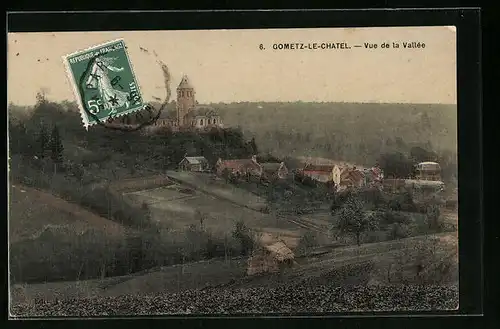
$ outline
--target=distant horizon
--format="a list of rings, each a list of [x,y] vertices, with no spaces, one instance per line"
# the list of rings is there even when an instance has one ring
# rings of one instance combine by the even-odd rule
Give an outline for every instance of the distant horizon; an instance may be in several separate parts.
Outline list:
[[[391,102],[376,102],[334,101],[306,101],[296,100],[294,101],[240,101],[222,102],[224,101],[216,102],[207,102],[199,103],[199,105],[205,105],[222,104],[226,105],[235,104],[283,104],[297,103],[314,104],[354,104],[377,105],[418,105],[422,106],[429,105],[457,106],[457,103],[413,103]],[[62,104],[63,102],[67,102],[72,103],[76,106],[78,106],[76,100],[68,100],[70,99],[56,101],[51,99],[47,96],[47,101],[58,104]],[[8,107],[13,105],[19,107],[34,108],[37,104],[21,104],[12,102],[8,102]],[[158,104],[162,104],[162,101],[153,100],[146,103]],[[170,104],[173,100],[170,100],[169,103]]]

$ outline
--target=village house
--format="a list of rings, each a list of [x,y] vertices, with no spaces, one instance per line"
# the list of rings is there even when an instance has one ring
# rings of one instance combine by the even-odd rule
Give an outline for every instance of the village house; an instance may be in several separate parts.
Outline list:
[[[183,158],[183,159],[179,164],[179,169],[183,171],[185,171],[202,172],[208,170],[208,162],[206,158],[202,156],[198,156],[192,157],[187,156]]]
[[[334,182],[336,186],[339,185],[341,180],[341,175],[342,169],[339,165],[335,164],[326,164],[320,165],[316,164],[306,163],[304,167],[300,172],[306,177],[308,177],[322,183]]]
[[[439,164],[435,162],[423,162],[416,165],[416,179],[419,180],[440,181],[441,179],[441,168]]]
[[[289,171],[284,162],[268,163],[259,163],[255,155],[248,159],[237,159],[225,160],[219,159],[215,166],[216,173],[220,176],[226,171],[234,175],[243,176],[250,175],[257,178],[267,180],[280,179],[284,179],[288,177]]]
[[[286,245],[282,240],[274,243],[260,246],[253,251],[252,256],[248,259],[247,275],[253,275],[261,273],[274,273],[293,266],[295,257],[293,251],[289,248]]]
[[[365,179],[365,174],[360,170],[355,167],[351,168],[347,167],[342,170],[342,171],[340,179],[339,190],[341,190],[349,188],[360,188],[364,186],[366,182]]]
[[[241,159],[223,160],[219,158],[215,166],[216,173],[220,176],[226,171],[234,175],[244,175],[249,174],[260,177],[262,174],[262,169],[261,165],[257,161],[256,156],[252,156],[252,159]]]
[[[324,165],[306,164],[302,170],[301,172],[304,176],[320,182],[325,183],[333,180],[333,171],[335,166],[333,165]]]

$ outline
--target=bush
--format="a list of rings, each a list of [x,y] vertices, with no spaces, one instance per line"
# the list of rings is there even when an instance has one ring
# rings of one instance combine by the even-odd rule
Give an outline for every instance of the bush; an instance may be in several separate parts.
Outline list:
[[[439,206],[433,205],[427,207],[426,216],[426,220],[428,224],[429,229],[437,231],[441,231],[444,227]]]
[[[409,236],[411,232],[409,228],[406,224],[397,222],[390,225],[389,228],[387,235],[389,240],[393,240],[405,238]]]
[[[386,202],[387,202],[387,207],[392,210],[395,211],[400,211],[413,212],[417,211],[417,207],[414,202],[412,194],[408,191],[404,191],[404,192],[392,195]]]
[[[390,211],[386,211],[379,213],[377,215],[380,219],[381,224],[389,225],[397,223],[398,224],[409,224],[411,220],[409,216],[403,213],[397,211],[393,211],[389,210]]]
[[[368,231],[363,235],[362,240],[363,243],[375,243],[387,241],[387,236],[386,232],[382,231]]]
[[[233,238],[239,242],[240,248],[240,255],[250,255],[255,248],[256,242],[253,237],[251,232],[242,221],[236,222],[235,228],[232,234]]]
[[[395,284],[419,284],[423,285],[436,284],[441,284],[453,282],[457,279],[458,271],[458,264],[457,257],[458,249],[453,245],[440,245],[439,238],[429,237],[423,240],[407,246],[404,250],[391,257],[385,257],[377,262],[373,274],[375,279],[384,283]]]
[[[312,249],[318,246],[318,239],[317,234],[311,231],[307,231],[299,240],[297,247],[296,246],[297,251],[306,255],[310,253]]]
[[[330,207],[330,210],[332,213],[336,211],[342,207],[345,203],[345,202],[351,198],[353,198],[357,197],[354,192],[350,190],[346,190],[346,191],[336,193]]]
[[[371,204],[376,208],[378,208],[386,204],[386,201],[383,194],[379,189],[375,188],[368,188],[370,189],[365,189],[361,190],[358,194],[361,199],[366,203]]]

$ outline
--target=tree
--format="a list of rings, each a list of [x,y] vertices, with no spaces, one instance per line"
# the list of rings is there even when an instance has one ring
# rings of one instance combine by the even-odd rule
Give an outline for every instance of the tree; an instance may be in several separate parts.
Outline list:
[[[364,232],[375,229],[378,225],[377,224],[376,217],[367,214],[364,209],[364,205],[362,201],[355,197],[350,197],[342,207],[337,211],[338,221],[338,228],[341,234],[346,233],[354,234],[358,247],[360,244],[361,236]]]
[[[317,234],[311,231],[307,231],[304,235],[302,235],[299,241],[297,246],[297,250],[304,253],[306,255],[310,253],[312,249],[318,246],[317,235]]]
[[[332,215],[339,209],[352,197],[353,197],[353,193],[352,190],[346,190],[346,191],[335,193],[330,208]]]
[[[204,223],[205,225],[206,215],[201,212],[200,210],[196,210],[194,215],[196,222],[197,220],[200,224],[200,228],[201,230],[205,230]]]
[[[412,147],[410,151],[410,155],[413,160],[418,163],[428,161],[435,161],[437,158],[437,154],[431,151],[429,151],[421,147],[415,146],[417,147]]]
[[[394,153],[389,153],[383,154],[380,158],[379,162],[380,166],[384,173],[385,177],[403,178],[407,178],[413,175],[414,167],[414,163],[409,159],[401,152],[396,152]]]
[[[61,164],[63,160],[63,149],[64,149],[59,131],[58,127],[54,126],[50,137],[49,146],[51,153],[51,158],[53,162],[57,165]]]
[[[403,223],[395,222],[390,225],[389,228],[388,234],[390,239],[392,240],[404,238],[408,237],[410,234],[409,226]]]
[[[426,216],[428,223],[430,229],[438,230],[442,227],[441,216],[441,212],[439,207],[440,206],[432,204],[434,205],[430,205],[427,209]]]
[[[47,102],[46,97],[46,89],[45,91],[42,87],[42,90],[38,91],[36,95],[36,102],[37,106],[43,104]]]
[[[50,140],[45,125],[42,124],[40,128],[40,129],[37,140],[39,147],[39,157],[43,159],[45,155],[45,151],[48,149]]]
[[[202,228],[194,224],[191,224],[185,233],[188,244],[183,252],[185,252],[184,256],[188,258],[196,259],[200,259],[207,256],[211,256],[209,254],[213,253],[213,242],[211,238],[209,233]]]
[[[10,141],[9,145],[11,154],[18,154],[33,155],[33,147],[35,147],[35,143],[33,138],[23,122],[18,123],[13,120],[9,117],[9,137]]]
[[[231,173],[229,169],[228,168],[224,168],[222,171],[222,176],[225,180],[227,185],[228,182],[229,183],[231,177]]]
[[[395,144],[398,150],[404,151],[405,150],[407,146],[403,139],[400,137],[396,137],[395,140]]]
[[[254,137],[253,136],[250,142],[249,141],[250,150],[254,156],[255,155],[258,154],[258,150],[256,142]]]
[[[250,230],[242,221],[240,221],[236,223],[234,231],[232,232],[233,238],[235,238],[240,244],[240,250],[242,255],[250,255],[254,249],[255,243]]]

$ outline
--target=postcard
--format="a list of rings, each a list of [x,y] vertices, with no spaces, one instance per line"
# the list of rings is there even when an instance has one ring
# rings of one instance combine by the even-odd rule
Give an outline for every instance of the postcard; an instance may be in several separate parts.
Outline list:
[[[331,314],[353,312],[458,310],[458,218],[456,30],[454,26],[414,27],[405,27],[79,32],[8,33],[9,274],[10,315],[15,318],[159,315]]]

